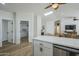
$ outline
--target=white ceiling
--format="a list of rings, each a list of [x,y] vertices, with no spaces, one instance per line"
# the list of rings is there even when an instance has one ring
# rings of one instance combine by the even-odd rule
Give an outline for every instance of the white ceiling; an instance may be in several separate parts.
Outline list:
[[[24,11],[36,11],[34,12],[39,11],[37,12],[42,11],[51,10],[49,9],[53,10],[51,8],[47,9],[43,9],[47,6],[48,6],[48,3],[7,3],[4,5],[3,6],[0,2],[0,10],[11,11],[11,12]],[[60,6],[59,10],[60,8],[63,9],[65,12],[65,10],[69,10],[73,8],[73,9],[77,9],[78,11],[79,7],[79,3],[74,3],[76,4],[72,3],[69,3],[71,4],[65,4],[61,6]]]
[[[42,14],[42,15],[47,12],[51,10],[54,11],[54,12],[55,13],[49,16],[43,18],[46,19],[50,19],[51,20],[52,19],[54,14],[56,14],[54,15],[58,14],[59,17],[61,13],[61,15],[67,15],[72,16],[72,12],[74,16],[74,13],[77,13],[79,10],[79,3],[77,3],[73,4],[75,3],[70,4],[72,3],[61,5],[57,11],[55,11],[51,8],[45,9],[44,9],[47,5],[48,7],[48,3],[7,3],[4,5],[0,4],[0,10],[3,10],[12,12],[16,12],[20,11],[21,12],[22,11],[33,12],[37,14]]]
[[[44,9],[45,7],[49,5],[49,3],[7,3],[4,5],[0,4],[0,10],[3,10],[11,12],[23,12],[21,11],[25,12],[23,11],[28,12],[32,12],[36,14],[38,14],[42,16],[42,19],[45,19],[44,14],[45,13],[53,9],[49,8],[50,9]],[[50,17],[49,16],[49,18],[50,18]]]
[[[21,11],[28,11],[31,12],[29,11],[33,12],[37,12],[41,11],[41,12],[46,9],[43,9],[49,4],[45,3],[7,3],[4,5],[0,4],[0,9],[3,10],[14,12]]]

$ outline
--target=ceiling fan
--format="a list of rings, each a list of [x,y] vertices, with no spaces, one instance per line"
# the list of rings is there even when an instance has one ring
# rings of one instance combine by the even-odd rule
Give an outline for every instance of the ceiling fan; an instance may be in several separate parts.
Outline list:
[[[74,22],[75,21],[79,20],[77,17],[65,17],[68,18],[73,18]]]
[[[46,7],[44,8],[47,9],[51,7],[55,10],[57,10],[58,9],[60,5],[67,4],[65,3],[52,3]]]
[[[78,19],[75,17],[73,17],[73,19],[74,21],[79,20],[79,19]]]

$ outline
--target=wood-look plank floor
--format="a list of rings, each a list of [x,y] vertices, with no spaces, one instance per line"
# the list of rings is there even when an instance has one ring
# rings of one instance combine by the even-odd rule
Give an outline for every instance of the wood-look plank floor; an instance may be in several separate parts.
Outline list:
[[[9,43],[7,43],[2,47],[0,47],[0,56],[31,56],[32,54],[32,45],[31,44],[33,43],[29,43],[24,41],[25,42],[23,42],[19,45],[14,44],[7,42]]]

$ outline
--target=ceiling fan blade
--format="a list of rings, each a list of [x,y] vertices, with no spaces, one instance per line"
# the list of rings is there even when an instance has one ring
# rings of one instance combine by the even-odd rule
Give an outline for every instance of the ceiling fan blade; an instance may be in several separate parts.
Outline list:
[[[63,17],[66,18],[76,18],[73,16],[65,16],[67,17]]]
[[[46,9],[51,7],[52,5],[52,4],[46,7],[44,8]]]

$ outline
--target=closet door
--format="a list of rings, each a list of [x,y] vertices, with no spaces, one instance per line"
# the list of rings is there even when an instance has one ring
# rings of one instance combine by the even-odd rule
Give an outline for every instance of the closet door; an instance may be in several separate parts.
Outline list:
[[[8,42],[14,43],[13,42],[13,21],[9,21],[8,24]]]
[[[2,41],[4,41],[8,40],[8,21],[7,20],[3,20],[2,23]]]

